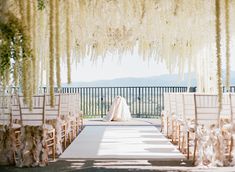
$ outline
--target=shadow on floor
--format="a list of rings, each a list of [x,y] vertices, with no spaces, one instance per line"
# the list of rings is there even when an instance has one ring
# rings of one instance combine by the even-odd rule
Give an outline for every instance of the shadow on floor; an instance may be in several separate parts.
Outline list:
[[[161,169],[149,169],[149,168],[164,166],[185,166],[185,164],[183,165],[178,162],[161,162],[142,160],[88,160],[90,161],[82,160],[77,160],[63,161],[62,160],[55,162],[51,162],[48,166],[44,167],[28,168],[19,168],[8,166],[0,166],[0,171],[3,172],[56,172],[74,172],[78,171],[91,172],[105,172],[107,171],[112,172],[121,171],[125,172],[134,171],[141,171],[145,172],[156,171],[164,171]],[[180,171],[176,168],[175,170],[171,169],[170,171]]]

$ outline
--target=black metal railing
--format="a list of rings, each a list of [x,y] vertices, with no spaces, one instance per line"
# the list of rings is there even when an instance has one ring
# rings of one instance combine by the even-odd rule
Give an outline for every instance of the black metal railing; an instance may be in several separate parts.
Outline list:
[[[188,87],[161,87],[157,86],[155,87],[64,87],[59,90],[63,93],[80,93],[80,107],[83,112],[85,117],[104,117],[107,113],[113,101],[116,96],[121,96],[125,98],[130,109],[130,111],[133,117],[148,118],[159,117],[163,108],[164,104],[164,92],[185,92],[187,91],[192,92],[196,92],[196,87],[190,87],[188,91]],[[41,92],[47,93],[47,87],[41,87]],[[230,86],[230,92],[235,92],[235,86]],[[57,88],[55,88],[55,92],[59,92]],[[223,88],[223,91],[226,92],[226,88]]]
[[[150,118],[159,117],[163,107],[164,96],[164,92],[186,92],[188,88],[186,87],[65,87],[61,89],[61,93],[80,93],[80,107],[83,112],[85,117],[104,117],[107,113],[113,101],[116,96],[121,96],[125,98],[130,109],[130,111],[133,117],[144,118]],[[195,92],[195,87],[191,87],[189,91],[191,92]],[[44,88],[44,92],[46,92],[46,88]],[[55,91],[59,91],[56,89],[55,87]]]

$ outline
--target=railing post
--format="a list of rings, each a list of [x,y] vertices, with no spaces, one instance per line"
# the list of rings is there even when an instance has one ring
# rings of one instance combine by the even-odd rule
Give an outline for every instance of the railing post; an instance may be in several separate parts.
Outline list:
[[[47,88],[45,87],[43,87],[43,92],[44,94],[47,93]]]
[[[103,88],[101,88],[101,118],[103,118]]]
[[[196,92],[196,87],[190,87],[189,90],[189,92]]]
[[[139,112],[138,110],[138,116],[140,119],[141,108],[140,110],[141,104],[140,100],[141,101],[140,93],[141,95],[140,88],[139,86],[138,88],[138,102],[139,100],[138,105],[139,107],[138,108]]]

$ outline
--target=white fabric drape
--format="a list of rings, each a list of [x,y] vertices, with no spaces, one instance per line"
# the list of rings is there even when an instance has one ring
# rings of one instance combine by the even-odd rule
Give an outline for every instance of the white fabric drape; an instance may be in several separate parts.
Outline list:
[[[127,121],[131,119],[131,115],[129,110],[129,106],[127,105],[126,101],[123,97],[119,96],[117,96],[114,100],[110,109],[108,113],[104,119],[104,121]]]

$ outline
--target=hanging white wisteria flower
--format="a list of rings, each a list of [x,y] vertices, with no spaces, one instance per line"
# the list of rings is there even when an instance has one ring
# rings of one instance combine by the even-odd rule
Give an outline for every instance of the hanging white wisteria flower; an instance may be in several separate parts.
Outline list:
[[[216,36],[216,49],[217,65],[217,81],[218,97],[219,109],[221,112],[222,106],[222,76],[222,72],[221,55],[221,27],[220,29],[221,22],[220,17],[221,13],[220,4],[220,0],[216,0],[215,3],[215,10],[216,18],[215,22]]]
[[[50,5],[49,22],[50,27],[49,42],[49,68],[50,66],[49,71],[50,69],[49,77],[50,89],[50,93],[51,97],[54,97],[54,60],[55,62],[54,53],[54,46],[55,42],[54,37],[54,20],[55,16],[54,12],[55,4],[55,0],[50,0]],[[54,98],[52,98],[50,99],[51,103],[51,106],[54,106]]]
[[[225,34],[226,40],[226,87],[227,91],[230,91],[230,26],[229,28],[230,20],[230,15],[229,0],[225,0],[225,32],[226,36]]]
[[[55,41],[56,45],[56,73],[57,85],[59,89],[61,86],[60,65],[61,61],[60,63],[60,21],[59,19],[60,15],[59,11],[60,13],[60,8],[58,7],[60,7],[59,3],[60,5],[59,1],[56,1],[56,22],[55,20],[56,28],[56,43]]]
[[[105,57],[110,53],[116,53],[121,56],[128,52],[132,52],[137,46],[139,55],[144,59],[153,58],[158,62],[164,62],[169,70],[172,71],[177,68],[181,74],[187,70],[196,72],[198,81],[198,91],[211,92],[222,86],[220,64],[220,57],[221,52],[215,52],[215,45],[219,51],[218,40],[221,38],[215,37],[220,31],[215,30],[215,16],[216,0],[191,0],[190,3],[186,0],[108,0],[98,0],[94,1],[80,0],[63,0],[57,1],[35,0],[2,0],[0,3],[2,14],[12,13],[27,29],[25,31],[29,37],[27,45],[31,51],[30,60],[26,60],[21,61],[15,60],[14,75],[15,84],[18,85],[19,81],[22,86],[25,97],[29,97],[40,86],[45,85],[45,79],[50,87],[51,96],[53,95],[54,85],[60,87],[60,69],[61,63],[67,64],[67,77],[69,84],[71,81],[71,66],[74,62],[78,63],[83,58],[88,57],[92,60]],[[227,38],[226,44],[227,50],[232,43],[228,40],[232,35],[233,28],[229,22],[228,0],[224,0],[227,4],[226,8],[221,8],[221,13],[226,14],[226,21],[222,16],[220,23],[226,23],[226,28],[216,26],[216,28],[221,30],[221,33],[226,32]],[[32,86],[27,85],[26,74],[25,68],[30,65],[30,79]],[[217,74],[218,84],[214,84],[216,81],[215,74],[217,70],[212,67],[217,62],[218,71]],[[227,53],[227,78],[229,77],[229,54]],[[24,74],[22,78],[17,75],[17,72],[21,67]],[[232,12],[234,4],[230,6]],[[229,84],[228,79],[227,80],[227,87]]]

